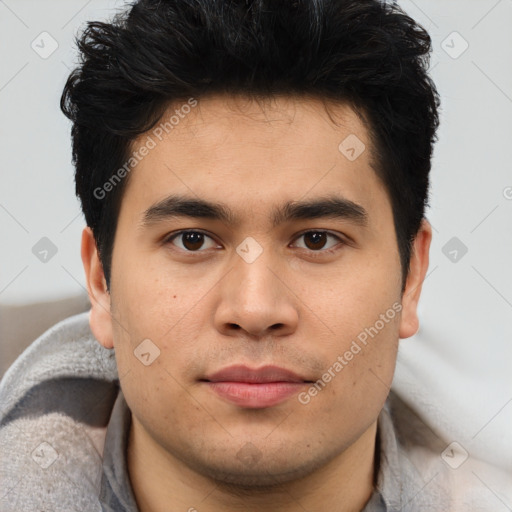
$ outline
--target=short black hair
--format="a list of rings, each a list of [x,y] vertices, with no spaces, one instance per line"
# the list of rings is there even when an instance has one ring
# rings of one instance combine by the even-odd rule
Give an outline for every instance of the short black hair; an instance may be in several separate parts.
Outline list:
[[[72,122],[72,149],[76,188],[87,224],[93,231],[108,286],[110,278],[113,245],[122,196],[128,176],[104,193],[103,187],[128,160],[133,139],[154,127],[170,104],[214,94],[243,95],[254,98],[270,98],[276,95],[307,95],[350,105],[364,121],[372,142],[373,167],[390,197],[404,285],[409,269],[412,243],[420,227],[428,202],[431,159],[439,121],[439,96],[428,72],[431,44],[430,35],[397,5],[375,0],[139,0],[115,15],[110,22],[89,22],[76,41],[80,56],[79,65],[69,76],[61,98],[61,109]]]

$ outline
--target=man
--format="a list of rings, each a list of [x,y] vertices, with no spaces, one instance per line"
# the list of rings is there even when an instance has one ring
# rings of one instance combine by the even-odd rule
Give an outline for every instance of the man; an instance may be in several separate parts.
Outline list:
[[[79,40],[82,63],[69,77],[60,105],[71,120],[76,183],[87,224],[82,236],[82,255],[91,307],[89,316],[69,319],[34,344],[7,373],[1,392],[5,405],[1,433],[4,446],[24,442],[29,456],[38,463],[37,475],[21,479],[23,465],[11,462],[2,468],[9,487],[4,509],[139,511],[326,511],[459,510],[459,500],[438,455],[443,446],[393,394],[388,399],[399,339],[411,337],[418,329],[417,305],[428,266],[431,229],[425,218],[433,142],[438,124],[438,95],[426,71],[431,38],[398,7],[373,0],[234,1],[220,0],[140,0],[109,23],[90,23]]]

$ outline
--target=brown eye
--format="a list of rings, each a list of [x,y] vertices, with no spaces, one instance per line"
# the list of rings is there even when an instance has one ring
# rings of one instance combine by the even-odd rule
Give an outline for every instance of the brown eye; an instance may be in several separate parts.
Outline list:
[[[215,246],[212,239],[204,233],[197,231],[183,231],[172,236],[167,242],[172,243],[178,247],[188,252],[201,252],[200,249],[205,249],[204,244],[209,240],[211,241],[210,246],[205,248],[207,249]],[[175,240],[181,242],[181,244],[175,242]]]
[[[190,232],[182,235],[182,239],[184,247],[190,250],[194,251],[200,249],[204,242],[204,235],[201,233],[194,232]]]
[[[343,245],[344,241],[339,237],[326,231],[309,231],[301,234],[296,240],[304,239],[303,243],[296,246],[308,250],[315,252],[330,252],[332,248],[339,244]],[[329,238],[335,241],[329,243]]]
[[[305,244],[309,249],[316,250],[321,249],[325,246],[327,239],[327,234],[324,232],[310,232],[303,235],[304,236]]]

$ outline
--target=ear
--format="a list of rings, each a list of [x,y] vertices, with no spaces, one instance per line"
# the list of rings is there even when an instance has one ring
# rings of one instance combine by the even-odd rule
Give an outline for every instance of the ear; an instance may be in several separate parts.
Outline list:
[[[419,326],[419,322],[417,314],[417,307],[421,292],[423,282],[425,278],[429,263],[429,252],[432,235],[432,228],[426,219],[423,219],[419,230],[415,238],[412,249],[411,255],[409,272],[406,281],[406,286],[402,298],[402,310],[399,334],[399,338],[407,338],[415,334],[418,330]]]
[[[108,349],[113,349],[112,317],[111,317],[110,294],[107,287],[103,269],[92,230],[87,226],[82,233],[81,255],[86,277],[87,290],[92,307],[91,307],[89,319],[91,329],[95,337],[101,345]]]

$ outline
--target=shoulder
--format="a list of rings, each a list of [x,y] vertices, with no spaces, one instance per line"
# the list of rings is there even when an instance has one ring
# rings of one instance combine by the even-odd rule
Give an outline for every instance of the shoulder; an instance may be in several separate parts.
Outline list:
[[[422,418],[396,394],[392,391],[383,413],[393,426],[394,438],[396,442],[398,469],[403,487],[401,511],[448,510],[452,512],[492,512],[505,503],[512,504],[512,477],[504,471],[476,458],[471,455],[471,446],[453,439],[444,439],[429,426],[428,418]]]
[[[0,507],[2,511],[39,510],[95,510],[101,473],[101,462],[104,438],[112,407],[119,389],[114,353],[103,348],[93,337],[88,325],[88,313],[83,313],[69,318],[52,327],[26,349],[9,369],[0,383],[0,449],[4,455],[0,460],[0,474],[5,491]]]

